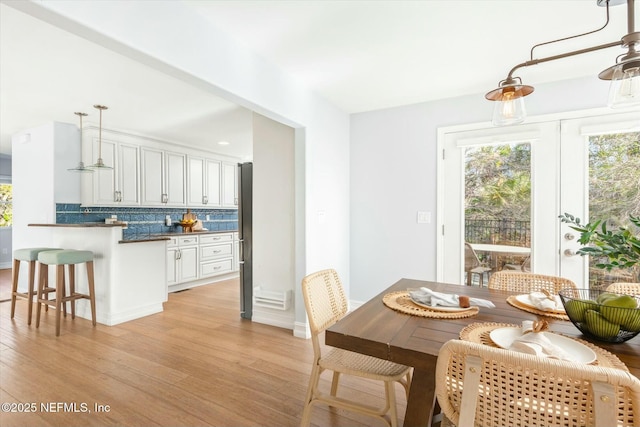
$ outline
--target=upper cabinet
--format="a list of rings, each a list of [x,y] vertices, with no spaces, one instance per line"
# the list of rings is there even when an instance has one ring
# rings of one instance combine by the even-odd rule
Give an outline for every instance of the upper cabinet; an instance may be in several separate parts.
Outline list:
[[[237,179],[238,177],[237,164],[224,162],[222,165],[222,207],[238,207],[238,186]]]
[[[141,189],[142,201],[142,205],[149,206],[182,206],[186,205],[186,156],[182,154],[169,152],[150,148],[143,147],[141,150],[141,162],[142,184]]]
[[[140,151],[139,146],[102,139],[101,150],[99,148],[98,138],[93,136],[89,135],[94,155],[93,164],[101,154],[104,164],[112,168],[106,169],[96,169],[93,175],[93,186],[91,196],[83,195],[84,204],[89,203],[97,205],[121,205],[132,206],[140,204],[139,180],[139,161]]]
[[[215,154],[174,144],[167,143],[121,132],[102,129],[101,155],[105,163],[114,169],[97,170],[92,174],[85,174],[82,178],[82,204],[92,206],[152,206],[230,208],[237,208],[237,163],[217,158]],[[87,156],[91,155],[91,165],[98,157],[99,148],[97,127],[90,126],[85,127],[84,140]]]
[[[187,202],[188,206],[217,207],[221,206],[221,162],[219,161],[200,157],[188,156],[187,181]]]

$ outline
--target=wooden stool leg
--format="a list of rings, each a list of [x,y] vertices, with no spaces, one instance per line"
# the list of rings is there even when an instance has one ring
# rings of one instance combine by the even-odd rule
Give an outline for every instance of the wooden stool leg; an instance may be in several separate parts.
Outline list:
[[[20,260],[14,258],[13,262],[12,279],[12,285],[11,308],[11,318],[14,319],[16,300],[17,297],[16,294],[18,286],[18,277],[20,265]]]
[[[60,335],[61,316],[61,312],[63,304],[63,298],[65,285],[64,280],[64,265],[57,265],[56,268],[56,336]]]
[[[45,288],[49,287],[49,276],[48,267],[47,265],[45,269],[44,280],[44,286]],[[49,308],[49,304],[45,304],[45,311],[48,312]]]
[[[88,261],[86,264],[88,283],[89,296],[92,316],[92,322],[93,326],[96,326],[96,306],[95,297],[94,274],[94,265],[93,261]]]
[[[42,302],[45,296],[44,288],[48,283],[48,265],[44,264],[40,264],[39,277],[38,283],[37,304],[36,324],[36,328],[39,328],[41,314]],[[44,305],[48,308],[48,304]]]
[[[27,297],[28,303],[28,325],[31,325],[32,316],[33,302],[34,291],[35,281],[36,261],[29,261],[29,272]]]
[[[75,295],[75,266],[74,264],[70,264],[68,265],[69,281],[69,287],[70,291],[69,296],[72,297]],[[69,301],[71,306],[71,315],[72,319],[75,319],[75,300],[73,299]],[[65,302],[65,306],[66,308],[66,304]]]

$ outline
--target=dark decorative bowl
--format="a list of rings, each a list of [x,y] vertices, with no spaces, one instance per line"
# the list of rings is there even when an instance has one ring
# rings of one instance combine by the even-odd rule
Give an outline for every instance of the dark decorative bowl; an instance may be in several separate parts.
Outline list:
[[[615,343],[625,342],[640,333],[640,301],[638,297],[608,292],[600,290],[580,289],[563,289],[559,293],[566,312],[573,324],[585,335],[600,341]]]

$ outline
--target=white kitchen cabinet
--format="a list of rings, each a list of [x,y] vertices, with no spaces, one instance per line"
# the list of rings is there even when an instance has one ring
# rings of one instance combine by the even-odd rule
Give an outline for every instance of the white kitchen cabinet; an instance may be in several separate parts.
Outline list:
[[[188,159],[187,177],[187,204],[191,207],[197,206],[210,207],[217,207],[221,205],[221,164],[219,161],[200,157],[190,157]]]
[[[238,207],[238,184],[237,180],[238,176],[237,167],[238,167],[236,163],[232,163],[222,162],[222,207]]]
[[[233,270],[233,233],[221,233],[215,234],[200,236],[200,277],[207,277],[230,272]]]
[[[198,236],[177,236],[171,238],[167,244],[167,283],[169,286],[198,279],[199,261],[198,256],[199,248],[198,243],[199,241]]]
[[[169,152],[150,148],[143,147],[141,150],[141,189],[142,205],[147,206],[186,206],[186,156],[182,154]]]
[[[96,169],[92,175],[93,181],[92,203],[96,205],[140,205],[139,188],[139,146],[110,141],[102,139],[101,154],[104,164],[112,167],[108,169]],[[98,138],[93,138],[94,156],[94,163],[97,159],[98,153]]]

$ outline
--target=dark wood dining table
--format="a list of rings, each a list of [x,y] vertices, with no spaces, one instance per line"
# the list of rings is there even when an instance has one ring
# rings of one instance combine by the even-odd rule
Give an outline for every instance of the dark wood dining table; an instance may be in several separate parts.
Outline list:
[[[593,340],[583,335],[571,322],[533,314],[510,305],[506,300],[512,293],[482,288],[407,279],[402,279],[350,313],[325,332],[325,344],[332,346],[400,363],[414,368],[403,426],[430,426],[435,404],[435,367],[439,350],[446,341],[459,338],[460,331],[466,326],[478,322],[489,322],[521,324],[523,320],[535,320],[544,319],[549,322],[549,330],[590,342],[616,355],[636,377],[640,377],[640,335],[624,343],[607,343]],[[440,292],[454,293],[491,300],[496,308],[480,308],[479,313],[471,317],[455,319],[429,318],[406,314],[387,307],[383,302],[383,296],[390,292],[424,287]]]

